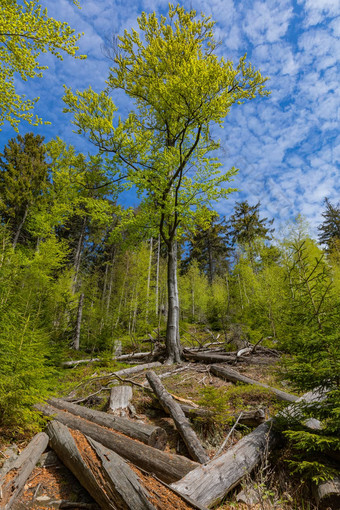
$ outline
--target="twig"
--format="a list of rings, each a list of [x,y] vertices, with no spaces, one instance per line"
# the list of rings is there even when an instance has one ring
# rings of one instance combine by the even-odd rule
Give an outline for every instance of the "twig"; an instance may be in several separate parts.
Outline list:
[[[229,439],[231,435],[235,429],[238,423],[241,418],[243,413],[241,412],[238,417],[236,421],[225,439],[217,452],[211,460],[214,460],[223,450]]]

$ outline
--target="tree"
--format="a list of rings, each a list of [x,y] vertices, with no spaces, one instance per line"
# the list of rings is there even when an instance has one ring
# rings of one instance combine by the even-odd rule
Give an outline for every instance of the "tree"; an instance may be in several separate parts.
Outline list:
[[[326,210],[322,214],[324,220],[322,224],[318,226],[319,233],[319,240],[321,244],[326,244],[328,252],[333,250],[334,248],[339,251],[340,245],[340,202],[336,206],[332,205],[328,198],[326,196],[325,201]]]
[[[76,44],[82,34],[76,35],[67,23],[58,21],[48,17],[46,8],[42,11],[39,0],[31,0],[20,5],[17,0],[2,0],[0,8],[0,127],[7,120],[17,132],[17,127],[20,120],[25,120],[36,126],[43,121],[35,115],[34,120],[32,110],[39,98],[26,100],[24,95],[17,94],[15,87],[15,80],[17,76],[26,82],[29,78],[42,77],[42,71],[48,68],[39,64],[38,58],[41,53],[50,52],[62,61],[62,52],[75,56],[78,47]],[[75,58],[85,58],[83,55]]]
[[[44,138],[38,135],[32,133],[28,133],[23,137],[20,135],[10,140],[4,149],[3,160],[0,156],[0,209],[3,219],[10,224],[13,235],[13,247],[15,248],[21,234],[29,212],[46,198],[45,194],[48,186],[48,165],[46,161],[46,149],[43,144]]]
[[[249,205],[247,201],[237,202],[234,210],[234,214],[230,217],[230,221],[231,229],[229,234],[232,238],[232,242],[233,244],[237,243],[241,245],[246,245],[251,246],[256,238],[271,239],[270,235],[274,230],[266,226],[266,222],[270,226],[274,222],[265,218],[260,219],[259,210],[261,203],[259,202],[253,206]]]
[[[188,242],[189,244],[189,252],[188,256],[183,262],[184,268],[194,260],[198,262],[201,270],[207,274],[210,285],[215,275],[222,275],[226,272],[228,265],[227,258],[230,253],[230,247],[226,239],[227,229],[224,218],[220,218],[216,212],[211,221],[210,225],[205,229],[197,228],[194,234],[189,236]]]
[[[65,101],[68,106],[66,110],[74,113],[74,122],[78,128],[78,132],[86,135],[101,151],[111,152],[115,161],[125,166],[129,180],[144,198],[148,210],[149,220],[156,224],[167,248],[168,260],[168,316],[166,342],[168,362],[179,361],[181,357],[181,349],[179,337],[179,305],[177,283],[177,240],[180,228],[191,228],[194,224],[207,225],[211,217],[208,207],[212,201],[228,196],[231,190],[223,187],[235,173],[235,168],[224,174],[218,171],[219,163],[213,154],[220,145],[212,139],[212,128],[222,124],[232,105],[267,93],[264,85],[265,79],[242,57],[235,68],[231,62],[218,57],[215,53],[217,45],[213,35],[214,22],[204,15],[197,19],[195,11],[185,12],[184,8],[170,5],[168,17],[142,14],[138,21],[141,37],[137,31],[125,32],[118,40],[117,50],[114,57],[115,64],[110,71],[107,90],[97,94],[92,89],[74,94],[70,89],[66,90]],[[123,122],[120,118],[114,126],[114,116],[117,109],[109,94],[113,90],[122,90],[133,100],[135,108]]]

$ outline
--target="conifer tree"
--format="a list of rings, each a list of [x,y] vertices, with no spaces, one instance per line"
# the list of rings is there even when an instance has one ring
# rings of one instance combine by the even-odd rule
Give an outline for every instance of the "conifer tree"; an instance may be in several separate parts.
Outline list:
[[[332,205],[328,198],[326,196],[325,201],[326,210],[322,213],[324,220],[321,225],[318,226],[319,233],[319,240],[321,244],[325,244],[327,246],[327,250],[329,253],[333,249],[340,250],[340,202],[336,205]]]
[[[0,158],[0,210],[4,221],[9,223],[12,232],[14,249],[23,231],[26,221],[33,208],[41,206],[46,199],[46,192],[49,185],[48,173],[49,169],[46,159],[46,149],[43,143],[44,138],[39,135],[35,135],[32,133],[28,133],[23,137],[19,135],[15,138],[11,139],[5,147],[3,153]]]

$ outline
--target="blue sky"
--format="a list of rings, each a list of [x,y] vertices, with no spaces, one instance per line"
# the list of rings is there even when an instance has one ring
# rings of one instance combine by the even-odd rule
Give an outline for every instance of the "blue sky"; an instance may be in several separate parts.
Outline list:
[[[216,22],[215,34],[222,43],[219,52],[235,62],[246,52],[251,63],[270,79],[267,87],[273,92],[269,98],[263,98],[232,108],[220,135],[223,151],[223,168],[238,167],[239,173],[232,185],[241,190],[216,206],[219,213],[229,216],[236,201],[247,199],[252,204],[261,201],[262,216],[274,217],[276,229],[298,214],[305,216],[313,229],[320,223],[324,197],[328,196],[333,203],[339,202],[340,183],[339,174],[340,146],[339,126],[340,106],[339,82],[340,30],[340,0],[277,0],[259,1],[237,0],[182,1],[183,7],[210,15]],[[79,10],[68,0],[42,0],[42,5],[47,7],[49,15],[67,22],[84,35],[80,42],[80,52],[88,55],[87,60],[75,60],[69,57],[60,62],[50,55],[43,55],[41,61],[49,66],[43,78],[17,84],[17,90],[28,98],[39,96],[40,100],[35,110],[38,115],[52,122],[52,126],[42,126],[34,129],[25,122],[18,127],[21,134],[31,131],[45,135],[46,141],[58,135],[84,153],[91,149],[85,140],[72,132],[71,117],[62,113],[63,84],[82,90],[90,85],[98,91],[104,88],[110,62],[103,54],[102,47],[110,36],[122,33],[124,29],[138,28],[136,20],[141,11],[165,13],[169,2],[161,0],[144,0],[136,3],[130,0],[80,0],[83,9]],[[7,125],[0,133],[0,152],[10,138],[17,134]],[[121,95],[115,101],[119,106],[128,104]]]

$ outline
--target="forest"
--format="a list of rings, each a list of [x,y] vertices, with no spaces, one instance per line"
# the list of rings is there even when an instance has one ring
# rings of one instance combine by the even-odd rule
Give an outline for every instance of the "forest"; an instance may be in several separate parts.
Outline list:
[[[339,509],[340,327],[340,206],[326,197],[317,239],[302,215],[277,229],[274,219],[263,216],[260,202],[237,201],[229,218],[216,213],[216,205],[237,190],[228,186],[238,169],[224,170],[219,160],[220,145],[215,134],[234,105],[268,95],[265,78],[242,56],[237,66],[217,56],[212,22],[208,17],[170,5],[168,18],[142,14],[138,21],[140,32],[125,32],[114,49],[106,89],[96,94],[91,88],[81,92],[65,87],[65,111],[71,113],[78,133],[89,139],[94,151],[85,155],[60,137],[45,142],[44,131],[11,137],[0,154],[0,450],[18,442],[25,446],[48,424],[50,443],[61,459],[63,454],[56,417],[58,398],[101,411],[106,410],[108,389],[117,388],[117,381],[131,386],[135,394],[129,421],[138,415],[158,416],[148,389],[142,386],[148,384],[171,415],[172,402],[163,403],[156,386],[169,370],[173,372],[165,386],[178,402],[193,404],[185,427],[195,430],[195,439],[187,438],[185,430],[181,454],[207,466],[225,447],[231,434],[232,440],[226,451],[259,430],[260,422],[242,424],[242,417],[256,409],[270,420],[276,414],[273,427],[281,446],[252,477],[250,468],[224,494],[205,501],[188,492],[189,500],[180,507],[147,501],[130,508],[204,508],[219,504],[218,508]],[[272,393],[273,387],[295,399],[312,391],[317,397],[294,404],[294,412],[284,412],[283,400]],[[250,381],[237,380],[237,385],[217,383],[219,367],[238,371]],[[127,95],[133,107],[123,119],[111,96],[117,89]],[[147,362],[154,363],[155,373],[141,372],[136,380],[118,374]],[[115,455],[108,446],[86,438],[98,457]],[[96,501],[100,508],[127,508],[123,502],[108,503],[106,490]],[[150,471],[184,495],[180,477],[165,479],[155,471]],[[241,479],[253,492],[236,501]],[[139,207],[125,205],[130,192],[138,195]],[[93,500],[78,505],[58,508],[97,508]],[[0,482],[6,487],[8,474],[0,469]],[[55,406],[55,413],[41,407],[45,401]],[[21,115],[19,110],[12,119],[14,127]],[[286,488],[279,487],[280,476],[286,480]],[[333,482],[331,493],[323,488]],[[320,425],[307,425],[312,418]]]

